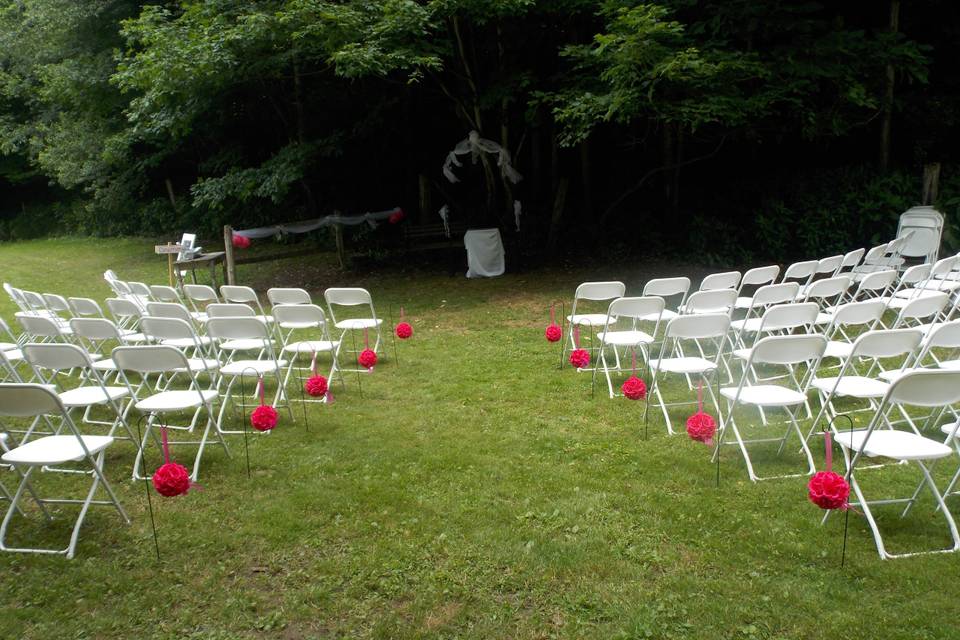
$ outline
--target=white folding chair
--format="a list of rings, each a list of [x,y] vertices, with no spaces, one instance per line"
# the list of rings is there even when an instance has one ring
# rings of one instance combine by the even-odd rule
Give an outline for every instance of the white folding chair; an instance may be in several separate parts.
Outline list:
[[[120,371],[121,378],[130,391],[135,409],[147,418],[134,465],[133,476],[134,481],[150,477],[140,473],[146,448],[152,437],[158,446],[157,460],[161,459],[158,442],[153,430],[158,419],[163,421],[161,426],[183,433],[192,433],[195,429],[199,415],[205,410],[207,418],[200,440],[185,440],[169,441],[170,445],[196,446],[197,450],[190,477],[195,482],[199,476],[200,462],[214,426],[214,414],[213,403],[217,400],[218,392],[213,389],[202,389],[191,370],[188,358],[176,347],[165,345],[135,345],[116,347],[112,353],[112,358]],[[185,389],[167,389],[147,395],[146,380],[149,375],[174,376],[179,374],[188,381]],[[184,426],[165,423],[168,416],[189,411],[192,417],[189,425]],[[137,373],[144,382],[135,387],[129,379],[129,372]],[[218,431],[215,437],[229,457],[229,449]]]
[[[219,303],[220,299],[217,293],[211,286],[198,284],[183,284],[183,293],[194,313],[201,314],[205,311],[204,307],[209,304],[214,303]]]
[[[348,331],[363,331],[365,336],[368,330],[373,330],[376,336],[373,351],[379,354],[382,340],[381,333],[382,319],[377,317],[371,295],[366,289],[358,288],[327,288],[323,294],[329,311],[329,315],[335,327],[341,331],[338,341],[343,342],[345,336]],[[370,314],[360,317],[342,318],[337,320],[335,309],[339,307],[363,307]],[[366,345],[362,345],[352,351],[360,352]]]
[[[667,407],[697,404],[693,402],[678,402],[666,403],[660,388],[660,380],[664,374],[677,374],[685,376],[689,382],[691,376],[699,378],[698,382],[706,388],[719,417],[720,411],[718,400],[708,379],[710,375],[717,371],[730,321],[729,315],[723,314],[699,314],[682,316],[671,319],[667,324],[662,353],[671,354],[667,357],[651,358],[649,362],[652,378],[649,393],[651,399],[655,398],[661,409],[669,434],[674,432]],[[681,341],[688,341],[693,343],[699,355],[693,356],[684,356],[681,347]],[[645,420],[649,404],[644,409]],[[712,352],[712,358],[707,356],[707,352]],[[703,342],[708,342],[705,350]]]
[[[709,314],[724,314],[731,317],[737,297],[737,291],[733,289],[699,290],[689,295],[682,312],[686,315]]]
[[[848,276],[837,276],[812,282],[799,298],[805,302],[815,302],[819,308],[816,324],[829,323],[832,318],[832,313],[828,310],[836,307],[844,297],[852,282]]]
[[[772,265],[750,269],[744,274],[739,286],[735,309],[749,309],[752,305],[752,296],[746,295],[748,287],[756,288],[773,284],[776,280],[780,272],[780,267],[776,265]]]
[[[21,474],[21,480],[0,527],[0,551],[64,555],[68,558],[74,557],[81,527],[90,505],[112,505],[128,525],[130,520],[113,491],[103,471],[105,451],[113,441],[111,436],[81,435],[56,393],[44,385],[34,384],[0,384],[0,416],[20,418],[37,418],[43,416],[61,416],[67,434],[41,437],[4,452],[0,459],[4,463],[13,465]],[[80,504],[80,511],[74,523],[68,545],[62,549],[11,546],[7,539],[11,519],[19,510],[19,503],[26,490],[31,492],[46,517],[50,520],[44,504]],[[77,462],[86,462],[89,467],[90,487],[84,499],[56,498],[39,498],[29,480],[36,469],[58,467]],[[108,500],[94,500],[101,485],[108,496]],[[89,476],[85,473],[72,476],[80,478]]]
[[[283,354],[289,356],[289,361],[282,385],[286,389],[299,356],[309,357],[312,363],[318,354],[330,354],[331,360],[329,372],[327,376],[328,384],[332,385],[335,376],[339,373],[338,360],[341,341],[332,339],[326,317],[321,307],[311,304],[295,304],[291,305],[275,305],[272,310],[278,326],[291,328],[281,349]],[[297,330],[316,332],[320,334],[314,338],[293,341],[290,337]],[[327,402],[325,398],[317,402]],[[301,367],[301,371],[310,369]]]
[[[577,287],[567,320],[567,333],[564,340],[563,351],[564,356],[577,347],[575,343],[575,330],[585,327],[595,331],[604,326],[607,320],[606,309],[601,313],[589,308],[584,313],[583,304],[587,303],[608,302],[623,297],[626,289],[624,283],[617,281],[605,281],[601,282],[584,282]]]
[[[293,421],[292,409],[282,383],[284,379],[281,369],[287,366],[287,361],[278,359],[270,332],[265,323],[254,317],[211,317],[207,324],[208,335],[213,338],[217,351],[217,359],[221,361],[220,375],[228,381],[222,396],[220,411],[216,423],[219,434],[242,434],[242,430],[227,430],[223,428],[223,417],[233,396],[234,386],[239,381],[243,387],[247,377],[251,376],[256,380],[271,376],[277,381],[277,388],[271,405],[276,408],[283,401]],[[239,353],[257,351],[257,359],[237,359]]]
[[[642,294],[643,297],[657,296],[664,299],[665,304],[672,298],[679,298],[674,308],[679,310],[683,308],[691,285],[691,280],[687,277],[673,277],[667,278],[652,279],[645,284]],[[678,311],[665,307],[659,317],[663,320],[669,320],[680,315]],[[656,317],[651,317],[644,320],[655,321]]]
[[[849,252],[844,255],[840,266],[834,275],[848,274],[853,278],[853,270],[859,265],[861,260],[864,256],[865,252],[865,248],[859,248]]]
[[[104,318],[106,317],[100,305],[94,300],[90,298],[76,297],[69,297],[68,301],[73,317],[80,318]]]
[[[924,370],[906,373],[891,384],[866,428],[857,430],[841,430],[835,422],[832,427],[834,439],[840,446],[846,466],[845,475],[857,500],[850,501],[850,506],[861,509],[871,529],[880,557],[886,559],[932,553],[954,552],[960,549],[960,537],[953,516],[939,491],[926,463],[951,456],[953,450],[945,444],[922,436],[915,432],[895,429],[888,419],[889,413],[896,407],[923,407],[937,411],[960,401],[960,371]],[[915,504],[924,485],[929,489],[947,525],[952,544],[948,548],[900,553],[891,553],[887,550],[873,510],[874,506],[894,504],[905,505],[903,516]],[[915,464],[923,476],[920,486],[911,497],[868,500],[862,487],[857,472],[858,465],[864,457],[873,458],[887,458],[898,462]],[[831,515],[828,510],[824,516],[824,521]]]
[[[52,318],[38,315],[32,315],[17,311],[16,318],[24,333],[31,342],[57,342],[68,343],[72,341],[73,334],[69,326],[64,326]]]
[[[257,312],[259,318],[268,323],[274,323],[274,318],[265,311],[256,293],[252,288],[247,286],[224,285],[219,288],[224,302],[231,303],[245,304],[254,308]]]
[[[179,348],[186,354],[191,353],[194,357],[188,357],[188,367],[195,377],[203,372],[210,376],[209,388],[216,388],[219,379],[217,374],[221,364],[206,347],[210,342],[209,338],[205,341],[196,332],[193,325],[182,318],[164,317],[144,317],[141,321],[141,327],[144,333],[151,341]],[[176,374],[173,374],[164,386],[169,386]]]
[[[802,292],[806,286],[810,284],[817,272],[819,261],[815,260],[797,262],[790,264],[784,272],[780,283],[795,282],[800,286]]]
[[[139,319],[144,315],[144,309],[123,298],[107,298],[105,302],[110,317],[122,332],[135,330]]]
[[[849,355],[844,359],[838,375],[820,377],[815,375],[810,385],[816,389],[820,398],[821,407],[807,435],[808,440],[816,431],[817,427],[825,416],[830,421],[841,413],[834,407],[834,401],[838,398],[854,399],[868,402],[867,408],[862,410],[875,411],[889,388],[889,383],[882,379],[870,376],[878,359],[885,358],[904,357],[914,353],[921,341],[922,333],[914,329],[901,329],[897,330],[874,330],[863,333],[854,341]],[[861,375],[857,369],[858,364],[861,368],[867,367],[866,375]],[[846,413],[854,412],[847,408]]]
[[[854,330],[859,327],[861,331],[874,329],[880,321],[885,309],[885,305],[882,300],[875,299],[848,303],[837,306],[824,330],[824,335],[829,339],[823,358],[834,358],[843,361],[850,355],[855,337]]]
[[[267,292],[267,297],[271,306],[297,304],[313,304],[312,298],[306,290],[299,288],[270,288]]]
[[[743,348],[748,346],[745,340],[746,334],[757,334],[762,324],[762,315],[768,307],[791,302],[795,299],[800,286],[794,282],[766,285],[758,288],[749,301],[744,318],[730,322],[733,335],[731,343],[735,348]],[[738,306],[741,298],[738,298]]]
[[[788,477],[797,477],[805,474],[783,474],[761,478],[755,471],[748,449],[747,443],[779,442],[778,456],[782,452],[792,430],[797,434],[808,463],[807,473],[812,474],[815,470],[813,458],[796,418],[794,408],[805,404],[811,375],[816,369],[826,346],[826,338],[821,335],[788,335],[765,337],[755,344],[737,387],[721,387],[720,393],[727,401],[726,419],[719,436],[715,455],[719,455],[722,445],[737,444],[741,452],[751,481]],[[743,405],[768,410],[774,408],[783,409],[787,414],[789,424],[783,435],[778,437],[745,439],[738,424],[736,410]],[[751,384],[752,380],[760,377],[753,371],[757,365],[787,366],[789,384]],[[798,379],[795,370],[801,365],[807,365],[807,373]],[[730,441],[729,433],[734,435]]]
[[[741,275],[740,271],[729,271],[710,274],[703,278],[699,286],[699,291],[709,291],[731,289],[736,289],[740,283]]]
[[[624,371],[618,349],[629,350],[634,355],[639,348],[645,366],[649,359],[647,347],[653,342],[658,329],[664,305],[663,299],[655,296],[648,297],[628,297],[615,299],[610,303],[601,331],[596,335],[599,342],[599,365],[592,370],[595,379],[597,368],[602,368],[608,387],[610,398],[615,396],[609,371]],[[612,347],[615,359],[615,365],[612,369],[607,363],[606,354],[606,347]],[[653,323],[653,333],[647,333],[640,328],[641,322]],[[630,322],[630,329],[615,329],[614,325],[621,321]]]

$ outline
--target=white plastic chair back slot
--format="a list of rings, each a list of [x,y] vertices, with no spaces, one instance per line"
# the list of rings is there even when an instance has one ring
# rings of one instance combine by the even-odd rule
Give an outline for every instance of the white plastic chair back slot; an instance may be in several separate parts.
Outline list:
[[[839,306],[834,315],[832,323],[835,325],[860,325],[877,322],[881,317],[886,307],[885,303],[880,300],[868,300],[857,302],[849,303]]]
[[[210,337],[221,340],[234,340],[261,339],[265,340],[269,338],[269,330],[263,322],[254,317],[221,317],[219,318],[211,318],[207,324],[207,332]]]
[[[179,303],[155,302],[148,302],[146,306],[147,315],[155,317],[166,317],[184,319],[182,320],[191,321],[192,317],[188,309],[183,305]]]
[[[119,369],[141,373],[156,373],[183,370],[189,370],[189,363],[185,355],[175,347],[163,345],[149,345],[145,346],[123,346],[115,348],[112,353],[111,357]]]
[[[736,302],[738,292],[734,289],[718,289],[714,290],[701,290],[690,295],[684,306],[685,313],[692,314],[711,312],[715,312],[719,310],[728,310],[732,309]]]
[[[275,320],[279,323],[302,324],[314,324],[318,327],[324,325],[326,321],[326,317],[321,307],[311,304],[285,304],[273,306],[272,310]]]
[[[211,287],[207,285],[193,284],[184,284],[183,288],[185,296],[194,302],[220,302],[215,290]]]
[[[248,305],[240,303],[212,303],[206,309],[209,318],[238,317],[256,317],[256,311]]]
[[[271,288],[266,292],[271,305],[312,304],[312,299],[310,295],[306,290],[298,288]]]
[[[228,285],[224,285],[220,287],[220,294],[226,302],[233,303],[259,303],[258,297],[255,291],[251,288],[246,286]]]
[[[670,320],[666,329],[666,338],[691,339],[695,340],[719,337],[725,335],[729,328],[730,322],[729,316],[725,314],[703,314],[695,315],[678,316]]]
[[[744,275],[741,282],[741,289],[746,286],[751,286],[766,285],[775,281],[780,272],[780,267],[776,265],[769,265],[771,266],[759,267],[748,270]]]
[[[686,294],[689,290],[691,282],[689,278],[685,277],[675,277],[671,278],[664,278],[649,280],[644,287],[642,296],[653,296],[668,297],[676,295]]]
[[[920,331],[912,329],[896,329],[892,330],[877,330],[865,332],[856,338],[850,357],[887,358],[913,352],[920,343],[922,336]]]
[[[729,271],[717,273],[707,275],[701,282],[699,287],[699,291],[708,291],[728,289],[736,289],[740,282],[741,274],[739,271]]]
[[[368,291],[361,288],[329,288],[323,293],[328,304],[344,306],[352,306],[368,304],[372,304],[372,298]]]
[[[588,282],[580,284],[575,291],[575,300],[580,299],[596,301],[608,300],[623,297],[626,289],[624,283],[617,281],[609,281],[605,282]]]
[[[119,341],[121,338],[120,333],[115,324],[110,320],[103,318],[74,318],[70,320],[70,325],[76,335],[91,341],[99,341],[112,339]]]
[[[821,335],[790,335],[788,336],[772,336],[761,339],[751,350],[751,363],[794,364],[817,360],[822,356],[827,344],[827,339]]]
[[[815,322],[819,309],[817,303],[791,303],[771,307],[764,313],[761,323],[762,330],[767,331],[788,329],[800,327],[809,327]]]
[[[799,292],[799,285],[794,282],[761,286],[753,296],[752,307],[784,303],[789,302],[794,300]]]
[[[922,407],[942,407],[960,402],[960,371],[928,370],[915,370],[907,373],[895,380],[888,391],[888,401],[890,402]]]

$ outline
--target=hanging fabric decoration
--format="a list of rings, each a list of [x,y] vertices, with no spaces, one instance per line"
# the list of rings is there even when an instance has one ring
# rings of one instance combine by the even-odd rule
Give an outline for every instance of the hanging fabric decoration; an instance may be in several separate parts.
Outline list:
[[[397,337],[403,340],[409,339],[413,334],[413,330],[411,325],[404,320],[404,310],[401,305],[400,312],[400,321],[395,328],[395,333]]]
[[[521,227],[520,220],[522,212],[522,208],[521,201],[515,200],[513,205],[515,226],[516,231],[519,232]]]
[[[232,236],[232,244],[234,248],[239,249],[246,249],[250,247],[252,241],[248,237],[234,233]]]
[[[441,217],[444,228],[445,236],[449,239],[451,235],[451,231],[449,225],[449,206],[445,204],[441,208],[438,212],[439,216]]]
[[[555,321],[555,310],[554,305],[551,304],[550,311],[550,323],[545,330],[545,338],[551,343],[559,341],[562,337],[562,331]]]
[[[632,373],[630,377],[626,379],[621,388],[623,395],[630,400],[637,400],[644,399],[647,394],[647,389],[644,381],[636,375],[636,350],[634,349],[632,355]]]
[[[515,184],[523,178],[512,166],[509,152],[494,141],[479,137],[477,130],[469,131],[468,137],[459,143],[448,153],[442,169],[445,176],[451,183],[457,183],[460,179],[453,173],[453,167],[461,167],[462,165],[457,156],[470,154],[473,162],[477,161],[480,153],[497,154],[497,164],[503,177]]]
[[[404,211],[400,207],[388,217],[388,222],[391,224],[398,224],[404,220],[406,216]]]
[[[832,441],[831,430],[824,430],[824,437],[826,450],[825,457],[826,470],[818,472],[812,476],[808,483],[808,498],[821,509],[830,510],[845,510],[850,508],[848,500],[850,492],[850,486],[844,477],[832,471]]]
[[[583,369],[590,365],[590,352],[579,347],[579,326],[575,326],[573,330],[574,342],[574,350],[570,352],[569,361],[576,369]]]
[[[713,438],[716,432],[716,423],[713,417],[703,411],[703,380],[701,379],[698,390],[698,411],[687,419],[686,426],[687,432],[690,438],[696,441],[701,442],[708,446],[714,446]]]
[[[362,366],[368,369],[371,373],[377,362],[377,354],[369,348],[368,330],[365,328],[364,333],[365,349],[358,355],[358,363]]]
[[[152,476],[152,482],[157,492],[164,497],[171,497],[186,494],[193,484],[185,467],[177,463],[171,461],[168,442],[167,431],[165,427],[161,427],[162,446],[165,462],[155,470]]]
[[[328,381],[324,376],[318,375],[316,363],[317,355],[315,350],[312,355],[311,366],[311,371],[312,375],[308,378],[304,384],[304,391],[312,397],[326,396],[328,389]]]
[[[257,430],[263,432],[269,431],[276,427],[278,420],[278,413],[275,408],[269,405],[265,404],[264,398],[265,394],[263,377],[261,374],[258,378],[257,388],[260,404],[251,412],[250,421],[252,427]]]

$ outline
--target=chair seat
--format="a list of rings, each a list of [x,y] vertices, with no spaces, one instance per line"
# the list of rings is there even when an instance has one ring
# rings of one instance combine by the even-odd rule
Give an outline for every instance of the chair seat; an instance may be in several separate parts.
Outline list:
[[[696,373],[704,373],[716,369],[715,363],[700,357],[678,357],[674,358],[651,359],[649,363],[651,369],[655,369],[679,374]]]
[[[116,371],[117,367],[115,363],[111,358],[106,358],[108,359],[103,359],[93,362],[93,368],[99,371]]]
[[[946,361],[942,361],[939,365],[940,368],[949,370],[954,371],[960,370],[960,360],[950,360]]]
[[[935,296],[942,291],[940,290],[930,283],[927,284],[930,285],[923,288],[909,288],[898,291],[893,295],[897,298],[911,300]],[[960,283],[953,283],[959,287]]]
[[[190,371],[196,373],[211,371],[215,371],[221,367],[220,361],[216,359],[204,358],[188,358],[188,366]]]
[[[595,327],[604,327],[607,319],[607,314],[575,314],[577,315],[567,316],[567,321],[573,324],[582,325],[589,325]]]
[[[829,311],[825,312],[818,312],[814,323],[818,325],[824,325],[828,324],[832,322],[834,317],[834,313]]]
[[[837,377],[814,378],[810,385],[826,393],[830,393],[836,383],[835,395],[846,396],[860,398],[882,398],[889,387],[889,383],[876,379],[860,376],[843,376],[837,385]]]
[[[21,349],[13,349],[8,351],[4,351],[3,354],[6,359],[11,362],[16,362],[24,360]]]
[[[280,327],[286,329],[301,329],[318,328],[324,324],[319,321],[292,322],[291,321],[278,323]]]
[[[148,397],[135,404],[137,409],[144,412],[163,412],[197,408],[206,402],[210,402],[217,398],[218,394],[217,390],[203,390],[198,393],[196,390],[177,390],[161,392]]]
[[[249,338],[247,339],[234,339],[226,340],[220,344],[220,348],[224,350],[237,351],[250,351],[263,349],[269,344],[273,344],[273,341],[268,339]]]
[[[43,465],[56,465],[71,461],[76,461],[84,459],[84,445],[91,455],[95,455],[111,444],[114,439],[109,436],[94,436],[88,435],[80,436],[83,441],[83,446],[75,435],[54,435],[40,438],[29,442],[3,454],[2,461],[7,463],[32,466]]]
[[[142,333],[125,330],[127,332],[121,333],[121,341],[128,344],[142,344],[151,340]]]
[[[197,336],[196,342],[193,338],[188,338],[166,339],[161,341],[161,345],[173,346],[182,349],[188,349],[193,348],[197,345],[206,346],[211,343],[211,339],[206,336]]]
[[[894,430],[876,429],[866,441],[867,430],[851,431],[842,431],[834,438],[841,446],[854,451],[862,451],[864,455],[871,457],[883,457],[901,460],[921,460],[936,459],[950,456],[953,452],[949,446],[913,433]]]
[[[736,309],[748,309],[752,307],[753,298],[741,296],[736,298],[735,305],[734,305]]]
[[[803,403],[806,399],[805,395],[796,390],[776,385],[755,385],[742,387],[738,402],[759,406],[790,406]],[[731,400],[735,398],[737,393],[737,387],[723,387],[721,391],[721,395]]]
[[[744,319],[732,321],[730,324],[731,328],[737,331],[743,331],[753,333],[757,332],[760,328],[762,323],[762,318],[752,318],[748,319]]]
[[[276,365],[273,360],[238,360],[221,366],[220,370],[221,374],[229,376],[238,376],[252,374],[258,375],[262,374],[275,373],[276,367],[285,367],[288,361],[282,360],[276,361]]]
[[[336,323],[336,328],[343,330],[347,330],[368,329],[377,327],[382,323],[382,319],[364,318],[354,318],[352,319],[346,319]]]
[[[14,343],[4,342],[0,342],[0,350],[5,351],[16,350],[19,346]]]
[[[906,373],[921,370],[921,368],[910,367],[905,369],[895,369],[887,371],[883,371],[878,374],[880,378],[887,382],[891,383],[903,376]]]
[[[83,386],[60,393],[59,396],[63,404],[67,407],[83,407],[105,403],[109,401],[128,396],[130,392],[126,387],[109,386],[104,388],[97,386]]]
[[[730,307],[724,307],[702,308],[691,309],[688,305],[684,305],[679,308],[681,314],[688,315],[724,314],[730,313]]]
[[[642,316],[640,316],[640,320],[648,322],[657,322],[658,317],[663,321],[669,320],[679,316],[677,312],[668,309],[664,309],[661,314],[649,314]]]
[[[603,344],[617,346],[637,346],[643,344],[649,344],[654,342],[654,338],[645,332],[636,330],[629,330],[627,331],[621,331],[599,332],[597,336]]]
[[[828,342],[827,346],[824,352],[824,357],[829,357],[842,359],[846,359],[852,351],[853,344],[841,341],[835,341],[833,340]]]
[[[331,341],[315,340],[313,341],[302,341],[290,343],[283,348],[284,352],[300,354],[318,352],[333,351],[339,345],[338,341]]]
[[[957,427],[957,421],[945,424],[941,426],[941,430],[945,435],[949,436],[954,433],[954,431]],[[956,438],[960,438],[960,430],[953,436]]]

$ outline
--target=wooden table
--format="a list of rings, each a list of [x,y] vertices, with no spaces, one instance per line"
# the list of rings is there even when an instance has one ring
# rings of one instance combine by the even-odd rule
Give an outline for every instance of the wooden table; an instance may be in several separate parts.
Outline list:
[[[197,283],[196,274],[196,269],[205,267],[209,268],[213,288],[217,290],[216,269],[216,263],[223,263],[223,270],[224,282],[227,282],[227,266],[225,260],[225,252],[220,252],[216,252],[201,254],[187,260],[178,260],[173,263],[176,276],[182,290],[183,287],[183,271],[190,270],[195,284]]]

